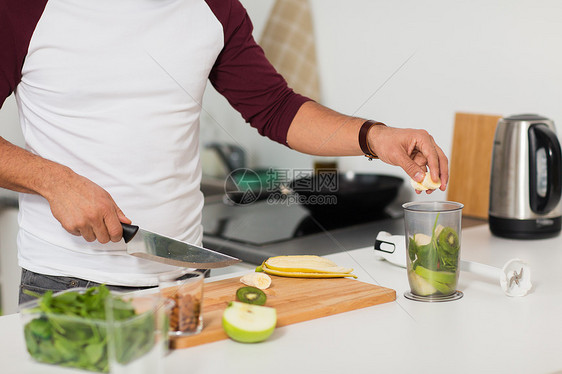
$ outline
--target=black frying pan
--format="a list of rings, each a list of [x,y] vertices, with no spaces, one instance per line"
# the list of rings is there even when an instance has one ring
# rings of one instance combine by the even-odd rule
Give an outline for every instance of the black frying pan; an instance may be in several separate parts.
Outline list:
[[[346,216],[380,214],[396,197],[403,182],[402,178],[387,175],[375,174],[364,174],[331,172],[332,176],[321,173],[294,180],[290,188],[300,196],[299,203],[306,208],[315,216]]]

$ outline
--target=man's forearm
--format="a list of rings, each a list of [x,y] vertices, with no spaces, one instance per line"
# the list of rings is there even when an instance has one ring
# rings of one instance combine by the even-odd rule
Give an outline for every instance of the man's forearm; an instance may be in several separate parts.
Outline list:
[[[289,146],[293,149],[303,153],[322,156],[354,156],[363,154],[359,145],[358,138],[359,130],[365,120],[360,118],[346,116],[313,102],[307,102],[301,106],[292,122],[287,135],[287,141]]]
[[[120,223],[131,223],[114,201],[108,192],[88,179],[73,172],[70,168],[33,154],[0,138],[0,187],[6,188],[21,192],[38,194],[46,198],[49,203],[53,216],[60,222],[62,227],[71,234],[81,236],[88,242],[97,240],[101,243],[106,243],[110,241],[117,242],[122,239],[122,228]]]
[[[307,102],[302,105],[291,123],[287,136],[287,142],[290,147],[298,151],[309,154],[323,156],[354,156],[364,154],[359,143],[359,132],[366,119],[346,116],[324,107],[314,102]],[[420,182],[424,179],[426,168],[430,168],[432,181],[441,181],[441,190],[445,190],[448,180],[448,159],[429,133],[422,129],[406,129],[383,126],[373,126],[367,131],[364,147],[377,156],[385,163],[401,167],[415,181]]]
[[[0,137],[0,187],[20,192],[38,194],[46,196],[51,187],[55,184],[57,180],[63,180],[62,176],[72,172],[66,167],[33,154],[11,143]]]

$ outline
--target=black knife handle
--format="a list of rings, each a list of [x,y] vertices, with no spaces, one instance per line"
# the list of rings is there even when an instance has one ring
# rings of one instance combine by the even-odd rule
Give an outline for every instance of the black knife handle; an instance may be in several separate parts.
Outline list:
[[[123,238],[126,244],[127,243],[136,235],[136,234],[139,228],[139,226],[127,224],[125,223],[121,223],[123,230]]]

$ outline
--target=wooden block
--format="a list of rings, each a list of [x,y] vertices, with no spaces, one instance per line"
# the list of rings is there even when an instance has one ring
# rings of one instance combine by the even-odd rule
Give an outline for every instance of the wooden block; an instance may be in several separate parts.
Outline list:
[[[498,121],[503,116],[463,113],[456,113],[450,162],[450,175],[447,199],[451,201],[456,201],[464,204],[463,215],[479,218],[488,219],[488,213],[490,180],[491,160],[495,131]]]
[[[271,276],[273,285],[264,291],[268,297],[266,305],[276,308],[278,318],[277,327],[283,326],[388,302],[396,300],[396,294],[394,290],[346,278],[310,279]],[[182,337],[175,337],[171,339],[171,347],[175,349],[185,348],[229,338],[222,329],[222,314],[229,302],[235,300],[236,289],[243,286],[238,277],[204,284],[203,320],[204,326],[202,332],[194,336]]]

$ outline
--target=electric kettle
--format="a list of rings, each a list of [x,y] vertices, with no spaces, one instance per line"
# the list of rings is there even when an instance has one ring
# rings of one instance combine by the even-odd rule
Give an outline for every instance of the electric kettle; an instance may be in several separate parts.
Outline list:
[[[502,237],[518,239],[537,239],[557,236],[561,230],[562,202],[561,204],[562,180],[561,149],[553,121],[541,116],[530,114],[521,114],[500,119],[497,125],[494,140],[491,167],[489,211],[489,227],[492,234]]]

